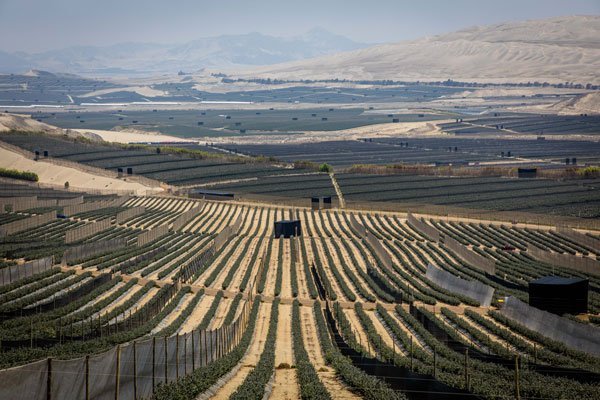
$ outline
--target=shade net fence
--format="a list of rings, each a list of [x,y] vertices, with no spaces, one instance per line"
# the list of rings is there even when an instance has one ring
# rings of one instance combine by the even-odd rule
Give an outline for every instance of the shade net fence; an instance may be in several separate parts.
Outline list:
[[[0,212],[6,212],[7,208],[14,212],[19,210],[15,207],[19,204],[27,204],[33,201],[37,200],[37,196],[20,196],[16,197],[12,197],[0,198]]]
[[[381,243],[371,232],[367,232],[365,238],[366,240],[374,250],[378,257],[384,264],[388,268],[392,268],[392,259]]]
[[[407,220],[409,224],[413,227],[420,233],[428,237],[435,242],[439,242],[441,234],[436,228],[422,221],[415,217],[409,212],[407,215]]]
[[[595,355],[600,355],[600,329],[591,325],[582,324],[530,306],[516,298],[511,296],[507,298],[500,312],[501,314],[538,333],[549,338],[560,342],[571,348]]]
[[[360,237],[365,237],[367,232],[366,228],[360,223],[359,223],[354,214],[349,214],[348,219],[349,223],[353,230],[357,232]]]
[[[446,236],[444,237],[442,242],[447,248],[451,250],[460,258],[465,262],[475,268],[491,275],[495,275],[495,260],[484,257],[469,249],[467,246],[463,245],[454,239]]]
[[[42,400],[65,399],[133,400],[151,397],[156,387],[161,384],[174,382],[200,368],[205,367],[229,353],[239,342],[246,328],[250,311],[250,301],[244,303],[238,318],[232,323],[215,330],[194,330],[184,334],[162,337],[155,337],[119,345],[103,353],[69,360],[47,359],[8,369],[0,370],[0,399],[26,398],[32,400]]]
[[[79,204],[83,202],[83,197],[80,196],[72,198],[58,199],[40,199],[36,196],[31,196],[29,197],[16,197],[0,198],[0,210],[5,211],[7,207],[13,212],[39,208],[72,205],[73,204]]]
[[[127,246],[127,238],[113,238],[115,239],[101,240],[68,248],[63,255],[63,263],[70,263],[90,257],[99,254],[110,252]]]
[[[555,253],[543,250],[530,244],[527,249],[527,253],[537,260],[556,266],[573,270],[596,276],[600,276],[600,263],[596,260],[586,257],[581,257],[570,254]]]
[[[458,277],[450,273],[431,264],[429,264],[427,269],[426,276],[428,279],[437,285],[453,293],[462,295],[479,302],[481,306],[486,307],[490,306],[493,298],[494,292],[493,288],[480,282],[474,281],[469,281]]]
[[[0,285],[4,286],[22,279],[27,278],[39,273],[44,272],[52,268],[54,263],[54,257],[52,256],[30,261],[20,265],[11,265],[0,269]]]
[[[215,238],[213,242],[214,249],[215,253],[219,251],[225,243],[226,243],[234,236],[238,233],[240,228],[242,224],[242,219],[240,214],[236,220],[233,225],[228,226],[223,229]]]
[[[93,211],[105,208],[119,207],[129,200],[129,196],[121,196],[114,199],[91,202],[79,204],[69,205],[65,206],[63,210],[63,214],[69,216],[80,213],[86,212]]]
[[[78,197],[62,199],[58,199],[57,202],[57,206],[65,206],[72,205],[81,204],[85,201],[84,200],[83,196],[78,196]]]
[[[116,224],[122,224],[133,217],[141,215],[145,213],[145,208],[143,207],[133,207],[126,210],[117,213],[115,218],[116,220]]]
[[[23,231],[43,225],[56,219],[56,211],[52,211],[50,212],[33,216],[15,221],[6,224],[0,225],[0,237],[2,237]]]
[[[587,247],[597,253],[600,253],[600,240],[566,227],[558,227],[557,232],[561,235],[566,237],[578,243]]]
[[[110,218],[98,221],[89,223],[73,229],[67,230],[65,233],[65,242],[66,244],[77,242],[94,235],[97,233],[110,229],[112,225]]]
[[[198,205],[185,212],[180,215],[173,221],[172,226],[172,231],[179,231],[189,222],[195,217],[202,212],[204,208],[204,204]]]
[[[169,227],[166,223],[157,227],[155,227],[139,235],[137,239],[137,246],[140,247],[145,245],[159,238],[168,234],[169,232]]]

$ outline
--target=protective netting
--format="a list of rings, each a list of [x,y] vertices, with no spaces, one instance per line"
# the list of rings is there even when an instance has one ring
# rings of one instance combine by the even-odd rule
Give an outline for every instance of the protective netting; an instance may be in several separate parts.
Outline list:
[[[125,247],[127,244],[127,238],[113,238],[115,239],[100,240],[68,248],[63,255],[63,262],[68,263],[74,261],[83,259],[94,255],[116,250]]]
[[[54,261],[54,257],[52,256],[30,261],[20,265],[11,265],[0,269],[0,285],[2,286],[34,275],[48,270],[52,268]]]
[[[33,216],[15,221],[0,225],[0,237],[2,237],[27,230],[33,228],[44,225],[56,219],[56,211],[52,211],[50,212]]]
[[[233,236],[237,234],[240,228],[242,223],[242,219],[240,214],[236,220],[233,225],[228,226],[223,229],[215,238],[213,242],[213,246],[215,251],[215,253],[219,251],[223,245],[229,241]]]
[[[349,216],[348,220],[352,228],[362,237],[366,236],[366,229],[362,224],[358,222],[354,214],[349,214]]]
[[[594,259],[568,254],[555,253],[543,250],[529,244],[527,251],[532,257],[538,260],[555,266],[562,267],[593,275],[600,276],[600,263]]]
[[[173,221],[172,226],[172,231],[177,231],[181,229],[198,214],[201,213],[204,207],[204,204],[198,205],[185,212],[180,215]]]
[[[484,257],[476,253],[460,243],[454,239],[449,237],[444,237],[443,243],[446,247],[454,252],[457,256],[470,265],[491,275],[495,275],[495,262],[493,259]]]
[[[195,330],[189,333],[167,337],[157,337],[137,342],[126,343],[100,354],[68,360],[48,359],[9,369],[0,370],[0,399],[25,398],[35,400],[45,400],[49,391],[52,399],[85,399],[88,392],[90,399],[114,399],[131,400],[151,397],[154,387],[162,383],[171,382],[193,372],[197,368],[206,366],[224,355],[236,345],[246,326],[250,303],[246,303],[237,319],[231,324],[215,330],[203,331]]]
[[[83,196],[79,196],[77,197],[62,199],[58,199],[57,201],[57,205],[60,206],[66,206],[71,205],[80,204],[84,202],[84,200]]]
[[[150,339],[136,343],[136,367],[137,389],[137,394],[138,398],[148,398],[152,394],[153,388],[153,339]]]
[[[164,224],[146,231],[138,236],[137,241],[137,245],[141,247],[169,233],[169,226],[166,224]]]
[[[598,253],[600,250],[600,240],[597,239],[574,230],[567,227],[558,227],[557,232],[562,235],[593,250]]]
[[[65,399],[69,398],[76,399],[80,399],[85,398],[85,357],[72,360],[52,360],[52,368],[51,399]]]
[[[80,213],[92,211],[105,208],[115,207],[119,207],[129,200],[129,197],[123,196],[115,199],[91,202],[80,204],[69,205],[63,208],[63,214],[69,216]]]
[[[0,207],[3,211],[7,205],[9,206],[11,211],[15,212],[25,210],[37,208],[53,207],[58,205],[58,201],[55,199],[48,199],[40,200],[36,195],[31,197],[15,197],[2,199],[0,202]]]
[[[88,385],[89,395],[91,399],[107,400],[114,399],[115,395],[116,381],[116,370],[117,352],[116,347],[106,352],[96,356],[89,358],[89,374]],[[62,386],[62,383],[57,383],[57,385]]]
[[[112,227],[111,219],[106,219],[89,223],[78,227],[73,229],[67,230],[65,233],[65,243],[73,243],[81,240],[108,229]]]
[[[387,268],[392,268],[392,260],[388,252],[384,248],[377,238],[371,232],[367,232],[365,238],[370,245],[372,247],[379,258],[384,264]]]
[[[0,198],[0,212],[5,212],[7,205],[11,211],[18,211],[27,208],[20,208],[19,204],[20,205],[28,206],[28,205],[37,200],[37,196],[21,196],[17,197],[10,197]],[[32,208],[34,207],[29,207]]]
[[[423,234],[428,237],[435,242],[439,242],[440,238],[440,233],[437,229],[430,225],[429,225],[415,217],[409,212],[407,215],[407,220],[410,225],[416,229],[419,233]]]
[[[30,363],[25,366],[12,368],[0,371],[0,399],[14,399],[16,395],[20,398],[31,400],[47,400],[48,364],[46,360]]]
[[[120,212],[116,214],[116,224],[122,224],[129,219],[139,215],[141,215],[145,213],[145,207],[133,207],[126,210]]]
[[[427,269],[426,276],[428,279],[437,285],[453,293],[462,295],[479,302],[481,306],[488,307],[491,303],[494,292],[494,288],[476,281],[469,281],[458,277],[444,270],[429,264]]]
[[[549,338],[563,343],[567,346],[577,350],[597,355],[600,355],[600,329],[594,326],[582,324],[530,306],[514,297],[511,296],[506,299],[504,305],[500,311],[501,314],[540,334]]]

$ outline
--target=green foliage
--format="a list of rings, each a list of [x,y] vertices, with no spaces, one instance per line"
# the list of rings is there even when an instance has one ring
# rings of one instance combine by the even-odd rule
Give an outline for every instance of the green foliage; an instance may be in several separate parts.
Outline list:
[[[281,295],[283,276],[283,268],[284,246],[284,239],[280,237],[279,242],[277,262],[276,278],[275,282],[274,295],[277,296]]]
[[[216,313],[218,307],[223,297],[223,292],[219,291],[213,300],[209,309],[204,316],[198,327],[199,330],[203,330],[207,329],[211,321],[214,317]]]
[[[34,182],[38,182],[39,178],[37,174],[33,172],[27,171],[21,171],[13,169],[0,168],[0,177],[4,177],[9,178]]]
[[[333,167],[330,165],[326,163],[324,163],[319,165],[319,172],[330,173],[334,172],[333,171]]]

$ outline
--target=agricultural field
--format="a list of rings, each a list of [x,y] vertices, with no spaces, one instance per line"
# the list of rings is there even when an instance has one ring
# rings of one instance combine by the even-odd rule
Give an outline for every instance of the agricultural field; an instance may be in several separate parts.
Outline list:
[[[285,166],[264,162],[246,162],[246,160],[229,160],[222,158],[206,158],[201,156],[195,157],[191,154],[172,154],[162,153],[156,147],[146,148],[131,146],[126,147],[112,146],[108,144],[69,139],[55,136],[14,133],[0,135],[0,140],[32,152],[37,151],[41,152],[48,151],[49,156],[56,159],[80,163],[93,167],[111,170],[115,172],[120,168],[124,169],[125,174],[127,168],[132,168],[134,174],[139,175],[177,186],[186,186],[221,181],[228,181],[272,175],[282,175],[302,171]]]
[[[475,118],[465,118],[461,122],[445,124],[440,125],[446,132],[458,135],[484,133],[511,134],[546,135],[564,135],[569,134],[596,135],[600,133],[600,117],[596,115],[591,115],[583,114],[579,116],[544,115],[527,114],[495,113]]]
[[[91,398],[133,398],[176,399],[217,398],[422,399],[422,392],[436,392],[440,398],[497,398],[516,391],[523,399],[597,398],[600,381],[599,356],[587,353],[530,329],[502,313],[506,296],[529,303],[527,282],[546,275],[589,278],[588,315],[579,325],[595,330],[600,310],[600,276],[539,261],[530,248],[595,262],[600,250],[550,226],[535,227],[507,222],[463,221],[432,216],[411,217],[404,214],[336,209],[316,211],[306,208],[252,203],[199,200],[173,196],[84,198],[84,203],[59,209],[59,219],[0,237],[0,367],[0,396],[8,392],[3,382],[18,383],[31,398],[88,392]],[[484,284],[494,289],[489,308],[470,295],[440,286],[426,273],[431,264],[466,281]],[[0,185],[4,200],[10,194],[65,199],[79,194],[41,189],[36,195],[28,185]],[[311,185],[332,194],[328,174],[287,176],[297,180],[282,192]],[[302,224],[301,237],[273,237],[274,222],[298,218]],[[2,212],[0,224],[36,217],[40,211],[26,210]],[[463,251],[479,255],[495,264],[495,273],[485,272],[478,263],[464,259]],[[103,229],[67,242],[68,231],[103,225]],[[361,177],[339,176],[341,187],[359,186]],[[53,257],[32,273],[27,262]],[[47,379],[32,379],[24,370],[46,374],[51,369]],[[448,243],[450,238],[465,247],[460,252]],[[276,180],[263,185],[277,187],[285,183]],[[446,239],[438,240],[431,236],[432,229]],[[589,231],[590,237],[598,237],[599,231]]]
[[[331,141],[295,144],[240,144],[218,145],[219,148],[223,148],[236,153],[248,155],[274,157],[288,162],[299,161],[310,161],[318,163],[326,163],[336,168],[348,168],[355,164],[395,164],[402,163],[419,164],[456,163],[460,164],[467,163],[503,161],[499,154],[480,154],[462,151],[458,152],[449,152],[448,147],[432,149],[416,144],[417,140],[410,138],[401,138],[399,139],[391,139],[389,143],[383,140],[379,141],[367,142],[353,140],[341,141]]]
[[[336,173],[335,177],[343,197],[348,204],[367,205],[372,208],[380,204],[422,206],[428,204],[446,207],[456,207],[466,210],[481,210],[514,211],[536,214],[577,217],[581,218],[596,219],[600,217],[600,187],[597,180],[592,179],[586,180],[564,181],[545,179],[525,179],[494,177],[459,177],[400,175],[364,175],[345,173]],[[298,176],[291,175],[274,178],[259,178],[255,180],[214,185],[211,189],[234,193],[243,196],[248,194],[295,199],[307,199],[313,197],[337,195],[328,175],[312,175]]]
[[[561,181],[546,179],[527,179],[492,177],[446,177],[403,175],[380,176],[347,174],[336,174],[337,181],[347,202],[388,202],[422,204],[427,204],[502,211],[520,211],[541,214],[561,215],[585,218],[600,218],[600,190],[596,180]]]
[[[498,164],[508,162],[512,160],[526,160],[528,165],[551,166],[558,164],[564,164],[567,157],[571,163],[573,157],[578,165],[597,165],[600,161],[600,143],[596,141],[572,140],[545,140],[511,139],[462,138],[458,137],[421,138],[392,138],[372,139],[376,143],[397,146],[403,145],[405,151],[411,148],[425,150],[433,152],[438,151],[445,151],[457,157],[463,156],[466,162],[470,157],[488,165],[494,165],[494,160]],[[404,162],[410,161],[400,160]]]
[[[0,106],[56,105],[77,105],[146,102],[150,101],[161,102],[212,102],[275,103],[346,104],[370,102],[378,103],[409,102],[427,102],[462,91],[464,89],[445,86],[411,84],[410,86],[399,85],[352,87],[332,87],[320,85],[292,85],[272,87],[268,85],[256,85],[256,90],[233,90],[223,93],[198,90],[196,82],[188,81],[156,83],[148,86],[148,93],[139,93],[130,89],[124,84],[117,84],[103,80],[95,80],[67,74],[55,74],[37,70],[37,73],[28,75],[0,74]]]
[[[428,121],[452,118],[446,114],[420,113],[399,114],[389,113],[378,113],[360,108],[343,108],[329,107],[292,109],[288,108],[265,107],[260,109],[219,109],[187,110],[161,110],[133,111],[121,109],[110,112],[96,112],[92,111],[78,112],[37,112],[32,116],[39,121],[63,128],[94,129],[108,130],[118,127],[161,132],[162,133],[184,138],[211,137],[232,137],[258,133],[267,135],[298,134],[304,131],[331,131],[375,124],[390,123],[396,118],[400,122]]]

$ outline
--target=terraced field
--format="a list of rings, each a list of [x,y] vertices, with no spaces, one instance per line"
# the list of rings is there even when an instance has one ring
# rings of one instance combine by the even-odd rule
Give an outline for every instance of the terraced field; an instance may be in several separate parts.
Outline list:
[[[254,178],[258,177],[303,172],[302,169],[286,168],[280,165],[264,162],[248,162],[198,156],[189,155],[161,154],[160,150],[135,147],[125,148],[96,143],[92,143],[45,135],[36,135],[15,133],[0,136],[0,140],[32,152],[39,151],[48,151],[50,157],[67,161],[80,163],[93,167],[111,170],[115,173],[120,167],[126,173],[128,168],[132,168],[134,174],[179,186],[187,186],[215,182]]]
[[[272,399],[421,399],[435,391],[437,398],[525,398],[529,399],[598,398],[600,381],[599,354],[587,353],[532,330],[501,312],[507,295],[528,303],[527,282],[545,275],[589,278],[590,289],[585,328],[596,329],[600,307],[600,276],[538,261],[530,248],[596,262],[600,250],[553,228],[484,221],[456,221],[427,216],[409,220],[407,214],[331,210],[325,211],[237,202],[217,202],[165,196],[128,198],[112,206],[77,213],[0,238],[0,270],[26,267],[23,260],[54,256],[54,262],[33,274],[10,274],[0,287],[0,366],[0,383],[0,398],[10,398],[16,384],[29,399],[88,391],[91,398],[117,398],[193,399],[197,398]],[[441,286],[427,272],[431,265],[469,282],[481,282],[494,290],[490,308],[471,296]],[[302,220],[302,235],[295,238],[273,238],[273,222],[292,218]],[[110,227],[71,243],[65,243],[65,232],[78,226],[98,224],[110,221]],[[1,213],[0,225],[37,215],[36,209]],[[485,272],[473,261],[465,261],[464,250],[495,264],[495,273]],[[144,213],[120,219],[121,212],[143,206]],[[450,238],[466,248],[458,253]],[[590,231],[588,238],[598,237],[599,231]],[[442,239],[433,238],[431,232],[438,232]]]

